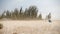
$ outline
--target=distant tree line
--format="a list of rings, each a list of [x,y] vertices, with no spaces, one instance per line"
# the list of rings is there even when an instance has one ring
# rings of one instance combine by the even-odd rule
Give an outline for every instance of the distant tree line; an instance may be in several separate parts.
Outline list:
[[[9,19],[41,19],[42,21],[42,14],[39,14],[39,16],[37,18],[38,10],[36,6],[30,6],[30,7],[25,9],[25,12],[22,8],[22,6],[19,11],[16,7],[14,10],[15,11],[10,11],[8,10],[3,12],[1,16],[0,15],[0,19],[6,18]],[[51,17],[50,13],[51,14],[50,12],[48,16],[47,14],[47,19],[50,19]]]

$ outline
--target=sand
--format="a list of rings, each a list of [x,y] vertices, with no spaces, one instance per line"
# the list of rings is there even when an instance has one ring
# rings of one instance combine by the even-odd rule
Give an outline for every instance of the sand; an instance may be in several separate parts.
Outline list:
[[[60,34],[60,20],[54,20],[50,23],[46,20],[47,21],[43,20],[4,20],[0,21],[0,23],[4,24],[3,25],[3,29],[0,29],[0,34],[14,34],[12,33],[17,34]]]

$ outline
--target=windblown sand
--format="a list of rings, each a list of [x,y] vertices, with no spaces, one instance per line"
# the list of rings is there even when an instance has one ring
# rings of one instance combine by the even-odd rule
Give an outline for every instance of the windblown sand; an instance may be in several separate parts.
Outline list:
[[[55,20],[50,23],[48,21],[42,20],[25,20],[27,21],[21,20],[3,20],[5,21],[0,21],[0,23],[4,24],[3,25],[3,29],[0,29],[0,34],[60,34],[60,20]]]

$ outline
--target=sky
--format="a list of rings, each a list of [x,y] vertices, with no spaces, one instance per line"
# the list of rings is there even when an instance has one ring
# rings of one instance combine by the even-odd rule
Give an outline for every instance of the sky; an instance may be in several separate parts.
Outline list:
[[[20,9],[22,7],[24,11],[26,7],[27,8],[32,5],[38,6],[37,7],[39,12],[38,13],[38,14],[41,13],[44,19],[46,16],[47,14],[48,16],[49,12],[50,12],[52,16],[52,19],[60,20],[60,0],[0,0],[0,14],[4,12],[6,10],[10,10],[10,11],[15,9],[16,8]]]

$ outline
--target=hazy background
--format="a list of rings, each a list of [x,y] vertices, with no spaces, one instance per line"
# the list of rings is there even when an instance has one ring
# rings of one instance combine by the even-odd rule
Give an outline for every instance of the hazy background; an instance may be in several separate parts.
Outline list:
[[[41,13],[42,13],[43,17],[44,18],[45,18],[46,14],[47,16],[50,11],[52,15],[52,19],[59,19],[60,21],[60,0],[0,0],[0,14],[5,10],[10,10],[10,11],[15,9],[16,8],[20,9],[22,7],[24,11],[26,7],[27,8],[32,5],[36,5],[37,6],[39,11],[38,14]]]

